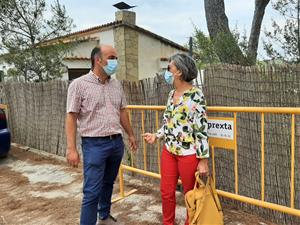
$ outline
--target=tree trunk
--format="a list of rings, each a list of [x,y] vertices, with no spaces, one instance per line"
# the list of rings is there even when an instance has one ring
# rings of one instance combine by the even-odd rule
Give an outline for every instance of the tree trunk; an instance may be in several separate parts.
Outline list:
[[[244,56],[232,34],[229,28],[228,19],[225,13],[225,9],[224,0],[205,0],[204,2],[205,6],[205,10],[207,25],[210,37],[215,45],[216,52],[221,62],[225,63],[234,64],[243,64],[241,65],[247,64]]]
[[[207,25],[210,37],[214,38],[221,32],[226,33],[230,33],[230,31],[228,23],[228,19],[225,13],[225,9],[224,0],[206,0],[204,1],[205,5],[205,9]]]
[[[214,42],[218,56],[221,62],[226,63],[234,64],[247,65],[255,64],[256,61],[258,45],[261,27],[262,22],[266,7],[271,0],[255,0],[255,10],[252,23],[251,34],[249,40],[247,57],[245,57],[239,47],[237,42],[234,38],[229,28],[228,19],[225,13],[225,7],[224,0],[204,0],[207,25],[210,37]],[[221,46],[222,49],[217,48]]]
[[[257,53],[259,40],[262,22],[265,13],[265,9],[268,4],[269,4],[270,0],[255,0],[255,9],[252,21],[251,33],[250,34],[248,45],[248,51],[247,55],[248,59],[251,64],[255,64],[257,57]]]

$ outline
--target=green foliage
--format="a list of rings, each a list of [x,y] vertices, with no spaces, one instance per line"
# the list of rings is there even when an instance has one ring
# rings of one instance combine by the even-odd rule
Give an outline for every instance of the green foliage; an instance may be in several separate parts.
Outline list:
[[[244,32],[242,33],[238,30],[237,25],[231,32],[233,36],[235,41],[238,45],[244,56],[246,56],[248,51],[248,38],[246,32],[246,30],[242,31]]]
[[[199,68],[203,68],[208,64],[210,64],[219,63],[220,61],[217,55],[212,42],[209,37],[204,34],[201,30],[196,27],[195,28],[195,32],[193,36],[193,50],[195,54],[195,59],[197,63]]]
[[[16,75],[26,81],[45,81],[61,77],[66,67],[62,63],[62,59],[72,46],[72,44],[65,44],[57,41],[54,45],[45,45],[46,41],[66,34],[70,32],[72,27],[72,20],[66,15],[66,11],[64,6],[60,4],[58,0],[48,9],[45,0],[0,0],[0,28],[1,48],[6,50],[4,51],[10,54],[5,54],[4,59],[7,63],[14,65],[14,72],[9,74],[11,76]],[[46,14],[49,19],[46,18]]]
[[[203,69],[210,64],[217,64],[223,62],[222,58],[230,58],[234,60],[234,61],[228,63],[239,64],[248,64],[246,56],[248,43],[246,33],[246,31],[241,35],[237,28],[231,31],[231,34],[229,35],[225,33],[219,33],[215,39],[211,40],[209,36],[204,34],[200,29],[194,26],[193,43],[193,51],[195,54],[194,58],[197,62],[199,68]]]
[[[272,19],[272,25],[273,31],[265,31],[265,33],[267,40],[263,42],[264,48],[268,57],[275,62],[300,63],[300,30],[299,32],[300,25],[300,0],[278,0],[272,4],[273,8],[281,14],[285,19],[285,24],[282,26]]]
[[[213,41],[214,47],[217,54],[218,55],[222,62],[226,62],[226,63],[243,65],[247,64],[246,56],[243,54],[239,46],[239,40],[236,38],[239,37],[231,34],[223,33],[219,33]],[[223,59],[227,59],[226,58],[231,60],[227,61],[222,60]]]

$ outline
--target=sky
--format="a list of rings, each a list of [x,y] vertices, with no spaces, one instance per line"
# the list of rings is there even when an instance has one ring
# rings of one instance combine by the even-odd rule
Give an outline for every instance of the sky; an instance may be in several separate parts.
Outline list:
[[[136,25],[146,29],[182,45],[187,44],[189,37],[194,33],[194,25],[199,28],[207,34],[204,6],[204,0],[124,0],[128,4],[137,6],[131,10],[136,12]],[[119,2],[119,0],[59,0],[66,8],[67,13],[73,20],[76,27],[72,30],[77,31],[99,25],[114,21],[117,9],[111,5]],[[230,29],[237,27],[242,34],[245,30],[249,34],[251,28],[252,16],[253,16],[255,0],[225,0],[225,6],[226,14],[229,20]],[[271,26],[271,18],[276,19],[279,24],[283,24],[283,19],[272,8],[271,3],[267,7],[263,23],[262,29]],[[259,56],[263,56],[262,41],[260,41],[259,52]],[[55,0],[46,0],[47,3],[53,3]]]

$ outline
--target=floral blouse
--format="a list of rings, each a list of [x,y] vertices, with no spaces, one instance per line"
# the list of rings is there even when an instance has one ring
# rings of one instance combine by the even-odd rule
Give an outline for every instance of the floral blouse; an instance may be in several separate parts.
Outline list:
[[[174,104],[173,97],[175,90],[172,90],[169,95],[166,109],[163,116],[163,126],[157,131],[156,136],[159,138],[164,138],[167,149],[173,154],[182,156],[196,154],[197,158],[209,158],[209,149],[207,133],[207,126],[206,103],[202,92],[198,87],[193,87],[185,92],[180,98],[177,104]]]

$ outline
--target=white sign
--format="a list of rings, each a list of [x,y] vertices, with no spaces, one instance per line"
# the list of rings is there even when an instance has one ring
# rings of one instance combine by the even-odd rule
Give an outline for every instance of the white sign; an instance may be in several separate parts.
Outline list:
[[[208,119],[208,135],[209,137],[225,139],[232,140],[234,140],[234,124],[233,120],[226,120],[212,119]]]

